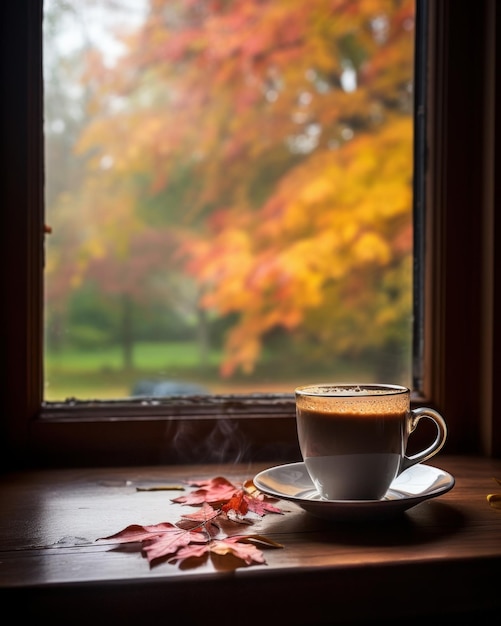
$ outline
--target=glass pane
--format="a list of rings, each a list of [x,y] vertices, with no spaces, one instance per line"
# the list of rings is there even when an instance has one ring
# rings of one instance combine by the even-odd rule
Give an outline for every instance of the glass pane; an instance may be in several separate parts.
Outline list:
[[[46,247],[45,400],[119,399],[132,396],[207,393],[291,392],[298,383],[357,380],[411,384],[413,245],[412,192],[413,168],[413,85],[415,2],[408,0],[178,0],[46,0],[44,22],[45,135],[46,147],[46,220],[51,229]]]

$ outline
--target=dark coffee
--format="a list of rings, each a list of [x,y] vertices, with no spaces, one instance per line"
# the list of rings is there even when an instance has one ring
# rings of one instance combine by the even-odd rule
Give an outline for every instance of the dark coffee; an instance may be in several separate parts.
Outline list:
[[[349,454],[386,453],[403,454],[405,441],[404,437],[407,412],[383,413],[356,413],[352,412],[332,413],[322,412],[298,407],[297,411],[299,439],[301,443],[302,452],[305,457],[316,456],[330,456],[334,454]]]
[[[298,434],[304,461],[317,489],[329,500],[374,500],[383,498],[389,485],[398,474],[401,460],[404,453],[404,438],[406,414],[402,412],[391,414],[328,413],[305,409],[298,409],[297,414]]]

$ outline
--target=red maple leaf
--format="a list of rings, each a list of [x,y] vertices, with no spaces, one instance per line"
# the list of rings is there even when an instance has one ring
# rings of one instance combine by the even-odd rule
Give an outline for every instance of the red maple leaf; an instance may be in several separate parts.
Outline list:
[[[181,496],[171,501],[184,504],[201,505],[197,511],[184,514],[175,525],[168,522],[145,526],[133,524],[128,526],[118,533],[96,540],[118,543],[129,543],[140,542],[142,553],[151,565],[156,561],[166,559],[172,563],[178,563],[194,557],[200,558],[207,554],[232,555],[247,565],[255,563],[265,563],[264,556],[255,543],[277,548],[282,546],[260,535],[240,535],[228,536],[224,534],[219,524],[219,520],[252,524],[245,517],[249,511],[262,516],[267,512],[282,513],[280,509],[265,501],[263,495],[248,481],[243,485],[236,485],[221,476],[213,479],[200,481],[187,481],[192,485],[200,488],[187,495]],[[220,504],[220,508],[213,508],[212,504]]]
[[[191,530],[186,530],[169,523],[162,523],[148,526],[135,525],[131,525],[116,534],[106,537],[97,539],[97,541],[113,541],[119,543],[124,543],[141,542],[143,551],[147,557],[149,562],[164,556],[175,554],[181,546],[185,546],[191,543],[207,543],[207,538],[205,534]]]
[[[241,560],[248,566],[254,563],[261,564],[266,564],[263,553],[253,542],[255,541],[274,548],[280,548],[284,546],[259,535],[250,535],[248,536],[234,536],[221,539],[212,540],[204,545],[188,545],[179,549],[174,557],[170,558],[170,562],[179,562],[186,559],[196,557],[200,557],[208,553],[214,553],[222,556],[231,554]]]
[[[262,517],[268,512],[282,514],[281,509],[265,501],[263,496],[254,496],[249,494],[243,489],[235,492],[232,496],[226,503],[222,505],[221,509],[230,516],[234,514],[240,517],[245,515],[250,511]]]
[[[231,498],[234,493],[240,486],[232,483],[223,477],[216,477],[208,480],[194,481],[187,481],[189,485],[201,487],[188,494],[180,496],[172,500],[172,502],[192,505],[196,505],[205,502],[215,504],[225,502]]]
[[[207,545],[210,538],[203,533],[178,528],[170,534],[152,537],[152,538],[143,542],[142,551],[147,558],[149,563],[153,563],[153,561],[171,556],[177,555],[178,551],[188,546],[198,545],[203,546]]]
[[[203,530],[212,537],[217,536],[221,530],[217,522],[218,517],[221,515],[221,510],[215,510],[212,506],[205,502],[204,502],[199,510],[193,513],[183,514],[180,521],[176,523],[179,528],[187,529],[200,532]]]
[[[97,539],[96,541],[112,541],[118,543],[123,543],[140,542],[153,538],[151,537],[159,536],[166,532],[169,532],[173,530],[178,530],[176,526],[168,522],[145,526],[134,524],[128,526],[117,533],[109,536]]]
[[[192,513],[183,513],[181,518],[188,520],[192,520],[196,522],[208,522],[216,518],[220,515],[220,509],[214,509],[211,505],[206,502],[203,502],[201,508],[196,511]]]
[[[251,481],[247,481],[243,484],[234,484],[223,477],[217,477],[209,480],[187,481],[191,485],[201,488],[176,498],[171,501],[189,505],[197,505],[205,502],[213,504],[220,504],[223,511],[233,517],[243,518],[250,511],[262,517],[266,513],[282,513],[281,509],[271,504],[255,487]]]
[[[229,537],[223,540],[216,540],[210,543],[210,551],[216,554],[221,555],[232,554],[243,561],[248,565],[254,563],[258,563],[262,564],[266,562],[262,552],[253,544],[242,541],[242,537]]]
[[[238,491],[234,492],[230,499],[226,503],[222,505],[221,510],[228,514],[231,510],[242,516],[245,516],[249,510],[249,506],[246,497],[245,493],[242,489]]]
[[[258,497],[246,495],[247,502],[249,509],[260,516],[263,516],[267,513],[283,514],[283,511],[279,507],[275,506],[269,502],[262,496]]]
[[[147,558],[150,565],[155,561],[168,558],[169,562],[176,563],[195,557],[200,557],[211,552],[220,555],[231,554],[240,559],[247,565],[266,562],[262,553],[253,542],[257,542],[269,547],[280,548],[281,545],[260,535],[235,536],[214,539],[209,532],[203,532],[204,525],[200,524],[193,530],[184,529],[169,523],[162,523],[150,526],[131,525],[116,534],[98,539],[98,541],[110,541],[118,543],[142,542],[142,554]]]

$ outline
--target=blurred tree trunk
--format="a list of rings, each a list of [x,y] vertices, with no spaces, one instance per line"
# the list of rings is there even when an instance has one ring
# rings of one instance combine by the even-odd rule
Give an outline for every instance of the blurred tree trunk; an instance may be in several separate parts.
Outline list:
[[[134,338],[133,325],[133,302],[128,294],[123,294],[121,300],[121,331],[120,333],[121,343],[123,350],[123,366],[125,371],[132,370],[134,366],[133,357]]]

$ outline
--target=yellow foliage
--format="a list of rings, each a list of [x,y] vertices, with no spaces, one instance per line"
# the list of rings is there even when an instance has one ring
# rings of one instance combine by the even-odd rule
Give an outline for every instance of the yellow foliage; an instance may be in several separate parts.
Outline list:
[[[94,55],[84,78],[86,85],[92,85],[95,116],[80,137],[74,151],[87,162],[87,178],[70,202],[87,226],[76,245],[81,265],[73,274],[78,283],[92,260],[106,260],[109,266],[126,263],[139,236],[159,226],[172,231],[184,263],[180,270],[199,284],[202,305],[218,314],[237,313],[236,322],[229,334],[223,371],[229,375],[238,367],[250,372],[259,357],[263,335],[279,326],[292,330],[301,324],[329,350],[359,349],[387,339],[410,314],[412,199],[412,121],[409,92],[413,69],[412,0],[291,0],[287,2],[218,3],[219,11],[206,7],[206,18],[193,12],[192,3],[176,3],[170,20],[165,18],[165,2],[153,0],[144,25],[125,40],[129,48],[111,74]],[[349,66],[357,79],[352,90],[342,86]],[[63,253],[48,265],[51,272],[65,263]]]

